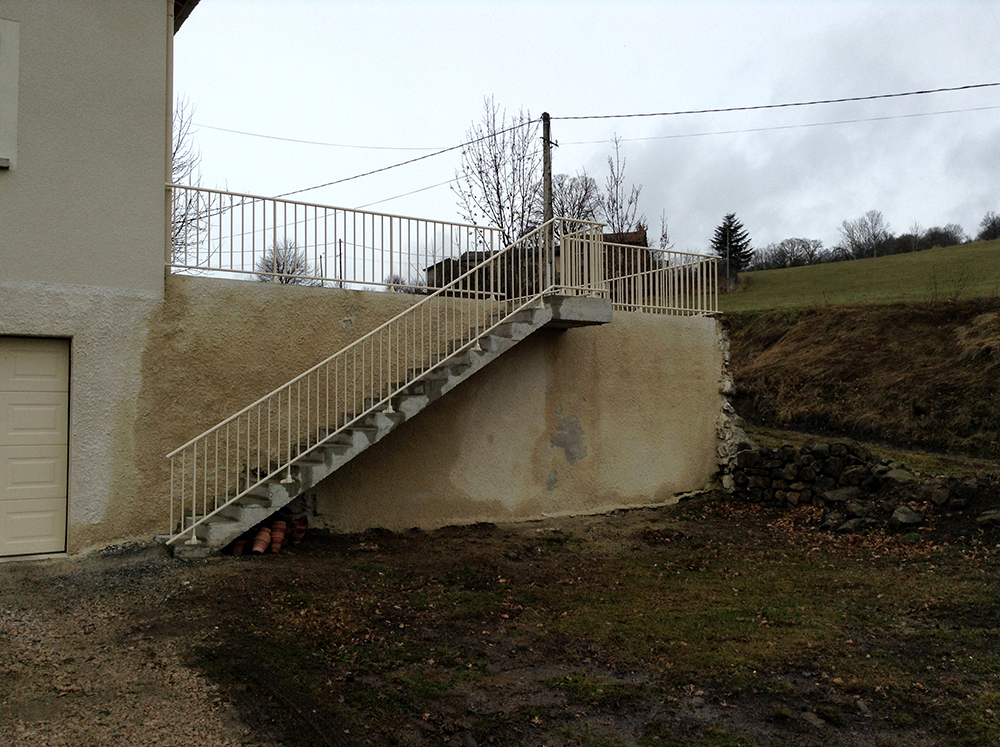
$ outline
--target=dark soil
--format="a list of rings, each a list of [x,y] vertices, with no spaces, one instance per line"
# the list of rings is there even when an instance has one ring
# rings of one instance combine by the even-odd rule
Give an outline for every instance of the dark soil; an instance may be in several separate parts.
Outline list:
[[[186,562],[170,559],[158,548],[126,548],[82,560],[7,565],[0,576],[4,615],[35,616],[35,628],[1,627],[0,652],[86,611],[77,625],[47,639],[55,649],[85,646],[88,639],[119,655],[121,672],[135,665],[168,671],[162,651],[174,652],[181,667],[208,684],[234,718],[213,721],[203,743],[272,745],[573,745],[994,745],[1000,737],[1000,584],[997,580],[1000,535],[954,515],[929,523],[917,540],[881,531],[845,537],[818,530],[822,509],[807,505],[783,510],[706,495],[677,505],[509,526],[484,525],[395,534],[383,530],[348,536],[312,532],[302,544],[279,555]],[[0,714],[14,715],[21,733],[39,734],[68,712],[79,719],[63,741],[13,740],[13,744],[99,744],[74,737],[97,714],[90,703],[99,684],[54,692],[79,705],[74,711],[37,712],[17,699],[32,683],[32,667],[8,667],[1,689]],[[153,713],[182,675],[172,670],[161,693],[145,692]],[[143,744],[143,727],[130,738],[121,731],[116,744]],[[104,675],[105,702],[113,704],[114,676]]]
[[[702,745],[985,744],[997,736],[983,705],[998,696],[998,586],[993,574],[997,537],[952,514],[927,527],[917,543],[883,532],[843,539],[818,531],[819,508],[774,511],[706,496],[674,507],[506,527],[488,525],[399,534],[377,531],[355,536],[315,535],[292,556],[225,561],[180,600],[173,616],[150,610],[165,634],[191,620],[191,606],[214,613],[204,622],[206,638],[190,648],[190,664],[220,684],[253,728],[289,745],[366,744],[681,744]],[[965,664],[986,658],[984,670]]]
[[[1000,529],[978,525],[974,517],[1000,503],[995,490],[983,490],[961,511],[933,505],[919,489],[896,485],[870,498],[875,504],[907,502],[927,518],[919,529],[895,534],[884,525],[849,536],[821,530],[824,507],[753,504],[713,492],[670,506],[504,526],[484,525],[395,533],[377,529],[357,536],[315,532],[280,554],[180,562],[155,545],[114,547],[88,558],[0,565],[0,742],[18,745],[185,744],[307,747],[313,745],[1000,745]]]

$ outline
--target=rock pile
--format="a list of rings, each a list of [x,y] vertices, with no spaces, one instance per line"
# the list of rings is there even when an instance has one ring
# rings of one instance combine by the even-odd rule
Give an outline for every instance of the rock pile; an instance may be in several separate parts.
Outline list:
[[[825,508],[821,528],[842,533],[853,533],[884,525],[895,531],[909,531],[925,523],[925,518],[913,506],[925,511],[960,512],[971,510],[980,526],[1000,525],[1000,509],[979,513],[986,504],[996,504],[990,488],[975,481],[939,478],[925,479],[899,463],[877,459],[865,446],[849,441],[808,442],[801,447],[786,445],[776,449],[743,443],[731,461],[728,474],[723,475],[723,487],[738,500],[789,505],[812,504]]]

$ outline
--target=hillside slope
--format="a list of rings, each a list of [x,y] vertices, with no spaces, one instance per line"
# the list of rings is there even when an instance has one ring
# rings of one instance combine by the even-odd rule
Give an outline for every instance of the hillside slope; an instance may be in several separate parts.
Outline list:
[[[789,310],[756,311],[728,314],[732,336],[732,372],[736,385],[735,408],[744,418],[757,425],[798,429],[1000,459],[1000,298],[969,301],[910,303],[876,306],[845,306]]]
[[[799,308],[845,304],[879,304],[952,300],[1000,296],[1000,240],[997,240],[861,260],[764,271],[741,273],[738,291],[719,295],[720,308],[726,312],[774,308]]]

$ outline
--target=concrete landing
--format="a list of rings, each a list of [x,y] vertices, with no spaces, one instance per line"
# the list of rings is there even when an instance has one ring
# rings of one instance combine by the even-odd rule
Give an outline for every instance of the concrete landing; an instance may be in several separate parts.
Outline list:
[[[612,321],[612,303],[610,299],[606,298],[578,296],[565,296],[554,295],[545,297],[545,304],[552,312],[552,319],[544,327],[564,329],[575,327],[605,324]]]

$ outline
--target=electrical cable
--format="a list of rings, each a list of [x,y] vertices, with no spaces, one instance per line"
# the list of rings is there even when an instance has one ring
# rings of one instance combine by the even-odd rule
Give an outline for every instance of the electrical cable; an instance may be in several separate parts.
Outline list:
[[[337,148],[371,150],[406,151],[430,151],[438,149],[431,147],[406,147],[384,146],[354,145],[305,140],[292,138],[269,135],[196,123],[191,123],[196,127],[260,138],[287,142]]]
[[[886,94],[863,96],[774,104],[694,110],[684,110],[664,112],[596,115],[587,115],[550,117],[553,120],[576,120],[629,118],[736,112],[787,108],[894,98],[898,98],[919,95],[994,87],[1000,86],[1000,82],[978,84]]]
[[[1000,106],[989,106],[961,109],[948,110],[900,115],[892,115],[880,117],[852,119],[778,126],[763,127],[721,131],[715,131],[634,138],[621,138],[619,142],[636,142],[710,136],[715,135],[738,134],[825,126],[912,118],[945,114],[983,111],[1000,109]],[[608,143],[607,139],[601,140],[560,142],[560,146],[577,145],[587,145]]]
[[[421,161],[439,155],[459,149],[477,143],[540,121],[536,119],[530,119],[499,131],[447,148],[402,162],[383,167],[352,176],[329,182],[276,195],[275,197],[284,197],[343,183]]]
[[[777,109],[895,98],[995,87],[1000,86],[1000,82],[994,82],[887,94],[838,98],[776,104],[680,111],[603,115],[588,115],[551,117],[552,120],[571,120],[612,119],[699,114],[708,114]],[[336,180],[280,194],[274,197],[285,197],[305,192],[336,185],[404,166],[457,150],[540,121],[539,119],[529,119],[496,132],[456,145],[394,164]]]
[[[457,177],[452,179],[405,193],[386,198],[365,204],[354,208],[356,210],[361,210],[376,205],[422,192],[459,181],[461,177]]]

